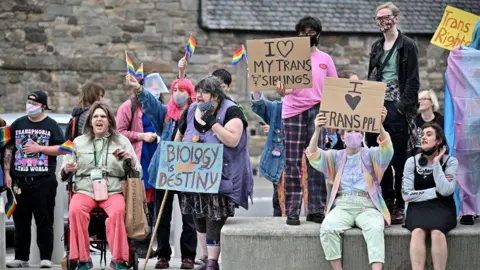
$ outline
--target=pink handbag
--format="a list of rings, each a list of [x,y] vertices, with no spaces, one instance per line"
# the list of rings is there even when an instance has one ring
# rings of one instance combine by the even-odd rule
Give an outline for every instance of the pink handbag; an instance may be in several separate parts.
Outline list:
[[[97,201],[104,201],[108,199],[108,188],[107,181],[104,179],[93,180],[93,185],[94,199]]]

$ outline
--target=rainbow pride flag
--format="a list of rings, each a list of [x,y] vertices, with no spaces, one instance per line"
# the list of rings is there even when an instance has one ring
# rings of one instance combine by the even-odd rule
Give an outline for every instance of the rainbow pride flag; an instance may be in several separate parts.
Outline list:
[[[13,191],[11,190],[13,189],[9,189],[11,193],[11,197],[5,205],[5,213],[8,219],[10,219],[12,216],[16,208],[17,202]]]
[[[5,127],[1,127],[0,130],[0,148],[4,147],[11,139],[10,125]]]
[[[130,57],[128,56],[127,51],[125,51],[125,55],[127,70],[127,72],[133,76],[138,80],[142,79],[143,77],[143,63],[139,66],[137,70],[136,70]]]
[[[192,57],[192,56],[194,53],[196,46],[196,42],[192,33],[191,33],[188,41],[185,47],[185,53],[187,57],[187,59]]]
[[[59,150],[64,153],[69,154],[73,154],[74,152],[74,146],[75,146],[73,142],[69,140],[68,140],[59,147]]]
[[[241,48],[240,48],[234,52],[232,60],[232,65],[235,66],[242,60],[246,60],[247,62],[247,53],[243,44],[242,43]]]

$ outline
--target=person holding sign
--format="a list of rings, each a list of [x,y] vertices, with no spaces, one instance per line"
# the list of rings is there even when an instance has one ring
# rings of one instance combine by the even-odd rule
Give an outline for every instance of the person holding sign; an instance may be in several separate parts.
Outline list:
[[[218,260],[220,253],[220,232],[228,217],[234,216],[235,208],[240,206],[248,210],[248,198],[253,192],[253,174],[251,169],[246,128],[248,124],[238,106],[225,95],[223,82],[215,76],[208,76],[200,81],[195,87],[196,101],[182,115],[179,128],[174,141],[216,144],[223,144],[223,168],[218,193],[184,193],[182,200],[182,214],[194,214],[196,227],[200,238],[206,236],[208,259],[201,269],[207,269],[212,270],[219,269]]]
[[[392,214],[392,224],[402,224],[404,217],[404,203],[401,193],[401,187],[404,165],[407,158],[407,148],[412,149],[415,143],[410,134],[415,127],[414,119],[417,114],[418,103],[419,77],[418,50],[414,41],[403,34],[397,28],[400,18],[400,10],[393,3],[389,2],[377,7],[375,19],[378,28],[383,34],[383,38],[374,42],[371,49],[368,73],[368,79],[372,81],[380,81],[387,84],[384,105],[389,113],[384,124],[385,129],[390,133],[393,145],[395,150],[391,165],[385,173],[382,183],[382,193]],[[369,146],[376,146],[376,134],[368,133],[366,138]],[[395,181],[393,178],[392,165],[395,172]]]
[[[410,244],[410,256],[412,269],[424,269],[426,260],[426,248],[425,241],[428,233],[431,237],[431,250],[434,269],[446,269],[448,255],[446,235],[449,231],[456,227],[457,222],[455,201],[453,195],[456,184],[457,172],[459,164],[456,158],[448,155],[448,149],[446,139],[442,128],[434,123],[426,123],[422,127],[421,153],[408,159],[403,174],[403,196],[408,205],[405,227],[412,232]]]
[[[317,18],[307,16],[298,21],[295,27],[297,35],[303,37],[310,37],[313,88],[293,89],[285,89],[283,82],[278,82],[276,86],[276,90],[281,96],[285,96],[282,111],[282,125],[284,134],[285,150],[285,197],[287,217],[287,224],[292,225],[300,225],[299,217],[301,209],[302,197],[301,171],[303,153],[313,135],[315,115],[319,112],[319,105],[322,97],[324,77],[337,77],[335,65],[331,57],[326,53],[317,49],[322,28],[321,21]],[[307,165],[308,177],[308,213],[307,220],[321,223],[324,218],[324,210],[327,194],[324,177],[320,172]],[[323,148],[324,146],[325,135],[323,134],[317,138],[319,146]]]
[[[390,215],[380,191],[380,183],[393,155],[393,146],[388,133],[382,125],[378,139],[379,147],[366,148],[361,146],[364,138],[363,132],[348,130],[342,132],[342,139],[346,145],[346,150],[334,150],[324,151],[318,148],[318,138],[321,134],[321,130],[327,123],[326,117],[320,113],[315,117],[315,131],[306,152],[307,157],[312,167],[324,173],[327,179],[333,179],[333,185],[326,212],[326,217],[321,226],[320,233],[321,244],[327,260],[331,261],[332,269],[337,270],[342,270],[341,255],[341,234],[355,225],[361,229],[367,245],[369,261],[373,269],[381,269],[385,259],[384,226],[390,224]],[[384,121],[388,111],[384,108],[381,114],[381,120]]]
[[[194,87],[190,80],[183,78],[185,73],[186,63],[185,56],[178,62],[179,72],[179,79],[172,82],[171,89],[171,98],[167,105],[162,104],[161,100],[155,94],[141,86],[133,77],[127,74],[127,82],[135,89],[138,100],[143,110],[144,116],[148,118],[152,125],[160,141],[172,141],[178,128],[180,117],[194,100]],[[168,194],[160,222],[157,237],[157,254],[158,260],[156,264],[156,269],[164,269],[169,268],[169,263],[172,252],[170,244],[170,225],[172,217],[174,197],[176,193],[181,204],[182,202],[182,192],[172,192]],[[193,217],[191,214],[182,215],[182,221],[183,225],[182,229],[181,242],[182,269],[193,269],[194,265],[194,260],[196,255],[197,239]],[[156,187],[161,151],[160,143],[155,151],[148,167],[148,184],[154,187]],[[155,208],[158,214],[166,191],[161,189],[155,189]]]

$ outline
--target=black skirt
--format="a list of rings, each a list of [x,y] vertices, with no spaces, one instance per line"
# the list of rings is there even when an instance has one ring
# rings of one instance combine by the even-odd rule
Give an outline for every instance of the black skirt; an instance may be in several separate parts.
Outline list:
[[[182,193],[182,199],[181,206],[182,214],[192,214],[196,218],[201,218],[205,217],[210,220],[218,220],[229,217],[233,217],[237,206],[230,198],[224,195],[219,194],[197,193]]]
[[[447,198],[443,197],[421,202],[409,202],[408,205],[405,226],[408,230],[412,231],[417,228],[429,230],[438,230],[446,234],[451,230],[456,227],[457,223],[455,202]]]

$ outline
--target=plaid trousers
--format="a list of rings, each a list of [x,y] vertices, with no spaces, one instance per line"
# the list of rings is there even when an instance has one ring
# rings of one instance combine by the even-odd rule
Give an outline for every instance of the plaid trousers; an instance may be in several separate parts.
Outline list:
[[[303,196],[302,189],[302,157],[309,144],[314,131],[314,120],[319,111],[319,104],[297,115],[289,118],[282,119],[282,129],[285,147],[285,167],[284,171],[285,177],[285,201],[286,213],[288,217],[295,217],[300,215]],[[326,202],[327,193],[324,175],[315,169],[307,162],[308,186],[308,214],[312,214],[323,213]],[[323,149],[325,142],[325,130],[322,131],[319,137],[318,146]]]

